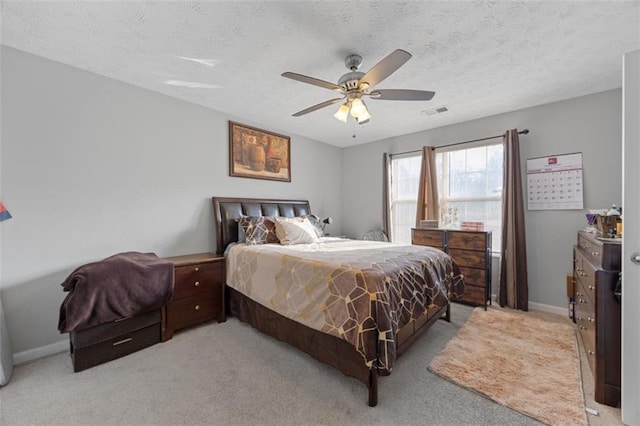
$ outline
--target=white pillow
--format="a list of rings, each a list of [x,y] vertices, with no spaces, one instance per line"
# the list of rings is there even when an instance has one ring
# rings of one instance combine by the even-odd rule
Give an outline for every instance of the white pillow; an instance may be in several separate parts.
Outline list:
[[[275,220],[276,234],[282,245],[287,245],[311,243],[318,242],[319,240],[313,225],[305,218],[292,218],[276,217]]]

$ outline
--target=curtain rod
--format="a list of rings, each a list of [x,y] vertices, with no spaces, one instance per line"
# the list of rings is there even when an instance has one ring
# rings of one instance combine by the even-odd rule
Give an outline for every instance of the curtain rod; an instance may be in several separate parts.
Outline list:
[[[431,148],[434,150],[440,148],[448,147],[453,146],[475,142],[493,139],[502,137],[505,135],[499,135],[477,139],[449,144]],[[402,155],[411,153],[415,153],[422,152],[422,150],[412,150],[414,151],[409,151],[398,153],[390,154],[390,156]],[[517,134],[525,134],[525,135],[529,133],[529,129],[524,129]]]

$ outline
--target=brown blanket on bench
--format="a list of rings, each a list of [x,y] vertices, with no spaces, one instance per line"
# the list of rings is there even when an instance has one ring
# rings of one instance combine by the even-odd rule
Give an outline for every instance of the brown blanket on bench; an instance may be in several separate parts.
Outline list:
[[[126,252],[114,255],[103,260],[81,266],[71,273],[61,285],[68,294],[61,305],[58,329],[63,333],[81,330],[135,315],[142,312],[162,307],[172,297],[173,285],[173,262],[159,258],[153,253]]]

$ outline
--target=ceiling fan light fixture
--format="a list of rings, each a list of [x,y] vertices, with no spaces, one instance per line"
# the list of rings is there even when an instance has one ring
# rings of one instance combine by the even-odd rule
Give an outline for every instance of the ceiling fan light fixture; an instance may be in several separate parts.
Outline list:
[[[348,116],[349,112],[349,107],[348,102],[345,102],[345,103],[341,105],[337,112],[334,115],[335,118],[341,121],[346,123],[347,121]]]
[[[357,98],[352,101],[351,110],[351,115],[359,122],[364,122],[370,119],[371,116],[365,104],[360,98]]]

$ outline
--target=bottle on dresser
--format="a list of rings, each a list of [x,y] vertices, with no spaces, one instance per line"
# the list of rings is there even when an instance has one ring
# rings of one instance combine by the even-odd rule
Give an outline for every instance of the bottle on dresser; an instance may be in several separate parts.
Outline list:
[[[615,223],[615,227],[612,228],[607,236],[613,238],[620,238],[622,234],[622,207],[618,207],[614,203],[611,208],[606,215],[609,216],[616,216]],[[610,222],[612,225],[614,224]]]

